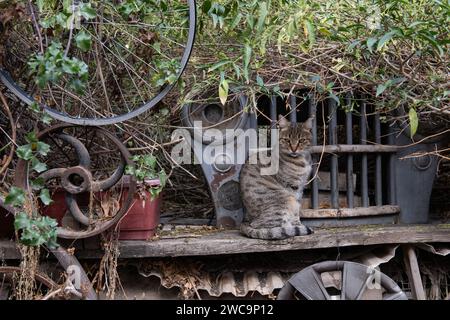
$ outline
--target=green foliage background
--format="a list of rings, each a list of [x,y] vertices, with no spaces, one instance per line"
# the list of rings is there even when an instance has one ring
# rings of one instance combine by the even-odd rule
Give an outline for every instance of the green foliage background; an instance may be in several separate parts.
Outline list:
[[[434,112],[449,115],[449,51],[450,1],[364,0],[359,1],[345,0],[305,0],[295,1],[281,0],[247,1],[230,0],[218,1],[198,1],[199,13],[198,34],[195,52],[191,62],[197,76],[193,78],[193,88],[217,87],[225,95],[222,84],[226,81],[226,86],[242,87],[251,92],[279,92],[284,89],[290,93],[296,88],[310,88],[322,97],[331,97],[337,99],[338,94],[357,89],[376,97],[378,108],[385,110],[400,107],[413,110],[409,119],[413,119],[417,112]]]

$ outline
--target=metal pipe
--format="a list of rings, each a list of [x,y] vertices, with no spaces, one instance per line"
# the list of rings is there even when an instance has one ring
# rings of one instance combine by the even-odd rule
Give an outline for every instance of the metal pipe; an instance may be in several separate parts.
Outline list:
[[[313,95],[310,95],[308,101],[308,107],[309,115],[314,117],[312,125],[312,145],[315,146],[317,145],[317,108],[314,97]],[[311,200],[312,208],[316,210],[319,206],[318,195],[318,183],[317,179],[313,179],[311,187]],[[317,167],[318,157],[315,155],[313,155],[312,158],[313,165],[312,174],[313,176],[317,171]]]
[[[317,146],[313,146],[309,149],[311,153],[369,153],[394,153],[400,150],[402,148],[397,146],[379,145],[359,145],[355,144],[351,145],[343,144],[336,144],[334,145]]]
[[[389,155],[388,164],[388,175],[389,179],[387,180],[389,181],[388,186],[388,200],[389,204],[393,205],[397,204],[396,187],[395,174],[395,156],[396,155],[393,154]],[[388,143],[391,147],[395,145],[395,139],[394,134],[395,134],[392,128],[393,127],[389,127],[388,134]]]
[[[271,128],[275,128],[276,127],[277,119],[277,97],[275,96],[271,96],[270,110]]]
[[[382,192],[382,158],[381,154],[377,154],[376,157],[375,180],[375,204],[380,207],[383,203]],[[381,130],[380,117],[378,113],[375,113],[375,119],[374,117],[375,125],[375,141],[377,145],[381,145]]]
[[[361,202],[363,207],[368,207],[369,203],[368,194],[368,175],[367,158],[367,154],[362,154],[361,169]],[[366,107],[366,103],[363,99],[359,107],[361,108],[360,113],[360,142],[363,146],[367,144],[367,138]]]
[[[297,123],[297,106],[296,97],[295,95],[291,95],[289,100],[290,108],[291,106],[290,116],[290,120],[292,124]]]
[[[348,153],[347,158],[346,183],[347,191],[347,204],[348,208],[353,208],[354,204],[353,178],[353,155]],[[353,140],[352,138],[353,134],[352,113],[351,111],[346,111],[346,142],[349,146],[353,144]],[[346,100],[347,107],[351,104],[351,99],[347,95]]]
[[[338,197],[339,199],[338,180],[338,157],[335,153],[331,155],[330,170],[330,178],[331,200],[331,204],[332,208],[338,208],[339,206]],[[337,143],[337,106],[336,101],[332,99],[328,99],[328,104],[329,126],[329,144],[332,145]]]

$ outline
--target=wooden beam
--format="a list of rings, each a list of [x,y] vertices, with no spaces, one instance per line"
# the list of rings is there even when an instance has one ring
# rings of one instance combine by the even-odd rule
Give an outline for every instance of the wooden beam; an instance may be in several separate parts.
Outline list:
[[[426,296],[422,282],[420,271],[418,264],[417,255],[416,257],[415,249],[410,244],[402,246],[404,257],[404,261],[412,292],[413,295],[416,300],[426,300]]]
[[[174,234],[161,235],[158,240],[148,241],[120,241],[120,258],[170,257],[183,256],[202,256],[236,254],[259,252],[269,252],[353,246],[385,244],[427,243],[440,242],[450,242],[450,224],[442,225],[419,225],[407,226],[403,225],[375,226],[361,226],[342,228],[316,228],[314,235],[295,237],[284,240],[277,240],[271,241],[247,238],[241,235],[238,230],[214,231],[209,231],[205,234],[178,231]],[[12,259],[20,257],[12,242],[0,242],[0,258],[3,254],[4,259]],[[78,258],[98,258],[102,256],[102,250],[93,249],[79,249],[75,251]]]
[[[366,207],[352,208],[330,209],[301,209],[300,218],[340,218],[361,217],[370,216],[387,215],[396,214],[400,212],[400,206],[386,205],[384,206],[378,206]]]
[[[178,233],[172,239],[170,235],[162,236],[161,240],[149,241],[121,241],[120,246],[121,258],[126,258],[192,256],[200,256],[234,254],[257,252],[269,252],[323,248],[394,243],[403,243],[450,242],[450,225],[436,226],[427,225],[419,226],[360,226],[348,228],[339,228],[317,229],[313,235],[297,237],[284,240],[271,241],[247,238],[243,236],[236,230],[221,231],[203,235],[182,234]],[[98,251],[81,251],[79,256],[84,258],[98,257]]]

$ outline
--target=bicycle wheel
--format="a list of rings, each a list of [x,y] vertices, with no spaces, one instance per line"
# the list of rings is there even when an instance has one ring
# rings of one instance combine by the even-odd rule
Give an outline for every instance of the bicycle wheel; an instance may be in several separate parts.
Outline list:
[[[92,0],[88,2],[54,0],[50,1],[32,1],[16,4],[13,16],[3,28],[0,52],[0,80],[27,105],[37,103],[54,119],[78,125],[108,125],[128,120],[149,110],[162,100],[177,83],[189,60],[195,37],[196,11],[195,0]]]

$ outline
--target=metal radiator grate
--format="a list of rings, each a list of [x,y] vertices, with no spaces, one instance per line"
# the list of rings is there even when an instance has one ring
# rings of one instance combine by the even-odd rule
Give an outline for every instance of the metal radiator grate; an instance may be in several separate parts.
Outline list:
[[[313,175],[315,176],[306,192],[305,196],[311,199],[302,213],[303,218],[328,218],[397,215],[401,209],[396,205],[395,188],[395,154],[399,148],[394,145],[392,130],[381,121],[380,117],[364,99],[346,96],[343,105],[339,107],[335,99],[329,99],[323,102],[317,103],[309,96],[304,97],[292,95],[286,100],[275,96],[269,97],[261,97],[258,101],[258,108],[259,114],[256,122],[258,126],[270,125],[272,127],[276,125],[279,113],[294,122],[302,122],[311,116],[315,117],[312,130]],[[322,199],[322,193],[319,189],[325,173],[327,182],[327,199]]]

